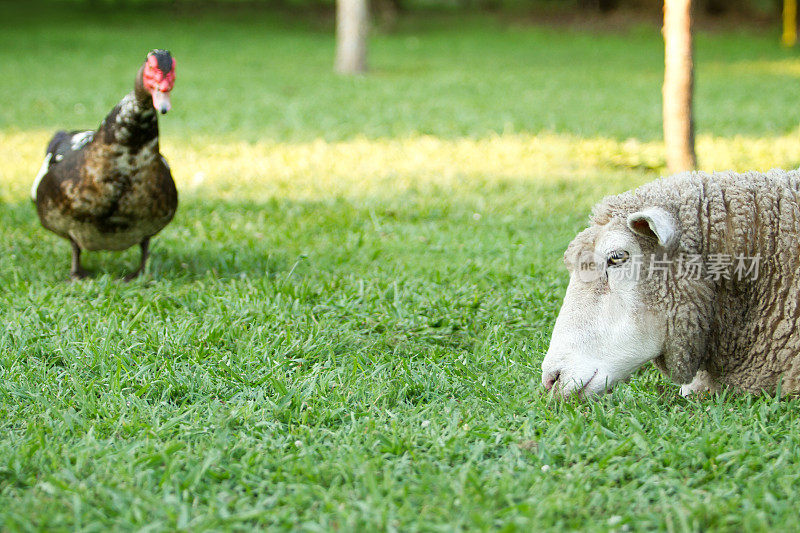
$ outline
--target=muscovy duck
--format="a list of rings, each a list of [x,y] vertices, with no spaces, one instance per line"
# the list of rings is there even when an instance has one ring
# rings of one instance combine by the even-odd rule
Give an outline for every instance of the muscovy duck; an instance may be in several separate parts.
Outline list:
[[[109,113],[96,131],[58,131],[48,145],[45,160],[32,186],[32,197],[43,227],[72,242],[71,278],[83,278],[88,274],[80,265],[81,250],[124,250],[138,243],[141,248],[141,261],[136,271],[125,277],[126,281],[132,280],[143,271],[148,257],[149,240],[170,222],[177,208],[177,192],[169,166],[159,150],[157,111],[165,115],[170,108],[170,93],[175,83],[175,62],[169,51],[157,49],[150,52],[136,77],[134,90],[123,98]]]

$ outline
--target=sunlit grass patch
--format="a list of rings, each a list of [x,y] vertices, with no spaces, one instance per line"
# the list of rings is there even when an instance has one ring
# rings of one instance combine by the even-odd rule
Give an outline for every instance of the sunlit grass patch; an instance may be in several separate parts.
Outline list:
[[[215,198],[264,199],[275,197],[293,199],[389,197],[412,190],[451,190],[456,194],[464,194],[482,185],[510,181],[555,182],[593,181],[611,170],[638,170],[653,178],[664,174],[663,144],[659,142],[621,141],[610,139],[585,139],[564,135],[544,134],[538,135],[508,134],[479,139],[440,139],[429,135],[394,139],[357,139],[335,142],[320,140],[305,143],[255,142],[201,138],[190,141],[164,139],[161,144],[181,191],[199,194],[213,194]],[[701,170],[767,170],[771,168],[796,168],[800,162],[800,129],[786,135],[756,138],[744,136],[727,138],[704,135],[697,140]],[[5,162],[0,175],[5,193],[11,200],[26,193],[39,166],[49,132],[0,132],[0,158]],[[641,181],[642,176],[630,180],[618,180],[614,185],[623,189]],[[606,189],[612,190],[603,176]]]
[[[755,60],[746,60],[730,63],[720,61],[712,64],[708,65],[709,70],[717,73],[726,71],[740,75],[753,76],[789,76],[795,78],[800,78],[800,60],[796,58],[782,58],[784,59],[772,60],[761,59]]]

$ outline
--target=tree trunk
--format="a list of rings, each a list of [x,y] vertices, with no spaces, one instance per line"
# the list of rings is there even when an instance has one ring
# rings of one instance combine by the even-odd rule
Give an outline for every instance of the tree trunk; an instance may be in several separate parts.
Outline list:
[[[400,0],[373,0],[370,4],[370,11],[377,20],[379,28],[385,32],[393,32],[396,26],[399,12],[402,8]]]
[[[693,87],[693,74],[691,12],[691,0],[665,0],[664,7],[665,73],[663,89],[663,125],[666,150],[667,168],[672,173],[693,169],[697,166],[694,146],[694,127],[692,111]]]
[[[797,0],[784,0],[783,5],[783,28],[782,41],[785,46],[794,46],[797,41]]]
[[[619,0],[579,0],[579,6],[586,9],[596,10],[601,12],[606,13],[613,11],[617,8],[619,4]]]
[[[368,0],[337,0],[337,11],[336,50],[335,71],[348,74],[362,73],[366,71],[367,35],[368,31]]]

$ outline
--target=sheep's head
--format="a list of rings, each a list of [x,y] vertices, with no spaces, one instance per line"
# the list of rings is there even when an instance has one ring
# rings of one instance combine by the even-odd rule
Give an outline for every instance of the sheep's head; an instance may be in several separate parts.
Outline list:
[[[591,395],[607,391],[618,382],[627,378],[639,367],[663,353],[669,320],[658,303],[663,296],[666,273],[655,270],[659,257],[666,257],[676,246],[679,239],[679,229],[673,217],[665,209],[651,207],[623,217],[612,217],[603,225],[593,225],[578,235],[568,247],[564,259],[570,274],[570,279],[562,307],[556,321],[550,346],[542,365],[542,382],[548,390],[554,388],[562,395],[578,394]]]

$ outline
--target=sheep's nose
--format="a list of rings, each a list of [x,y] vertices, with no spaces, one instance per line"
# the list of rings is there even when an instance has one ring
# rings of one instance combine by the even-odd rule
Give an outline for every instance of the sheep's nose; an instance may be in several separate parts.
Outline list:
[[[560,375],[560,371],[554,371],[548,373],[544,376],[542,381],[544,386],[548,391],[552,389],[559,379]]]

